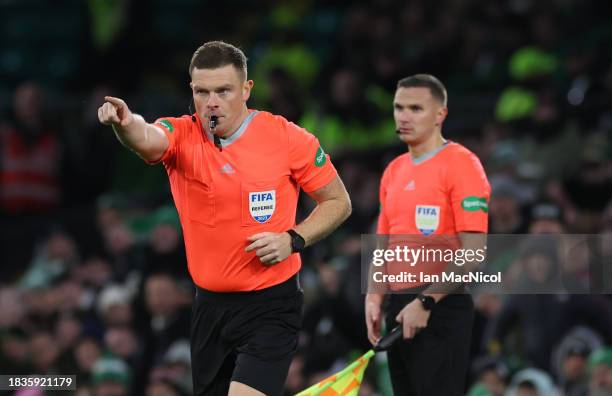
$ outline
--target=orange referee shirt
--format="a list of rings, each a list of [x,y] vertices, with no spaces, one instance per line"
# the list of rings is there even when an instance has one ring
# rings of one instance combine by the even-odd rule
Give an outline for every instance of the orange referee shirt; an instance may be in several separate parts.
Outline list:
[[[380,192],[381,209],[377,229],[378,234],[390,234],[388,249],[398,246],[407,246],[413,249],[456,249],[461,247],[457,236],[458,232],[487,232],[488,224],[488,204],[491,190],[486,175],[480,162],[474,154],[458,143],[447,141],[443,146],[416,159],[408,153],[399,156],[388,165],[381,179]],[[387,273],[396,274],[402,271],[415,271],[431,274],[440,273],[448,263],[441,261],[435,262],[434,260],[415,264],[412,268],[404,262],[395,262],[387,263]],[[394,290],[422,285],[418,282],[407,284],[392,283],[388,285]]]
[[[266,112],[250,110],[249,116],[231,137],[222,140],[222,151],[215,147],[211,135],[205,131],[198,116],[194,122],[190,116],[160,118],[154,123],[165,132],[170,144],[160,160],[164,165],[168,174],[173,197],[182,225],[190,275],[199,287],[218,292],[258,290],[282,283],[300,270],[301,262],[299,254],[292,254],[283,262],[270,266],[264,266],[253,252],[244,252],[248,244],[247,237],[260,232],[282,232],[294,227],[297,204],[300,187],[308,193],[326,186],[338,173],[312,134],[283,118]]]

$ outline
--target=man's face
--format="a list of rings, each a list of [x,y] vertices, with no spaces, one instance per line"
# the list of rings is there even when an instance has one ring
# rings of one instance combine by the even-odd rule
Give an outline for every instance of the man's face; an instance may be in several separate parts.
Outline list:
[[[516,396],[540,396],[538,392],[531,387],[519,387],[516,392]]]
[[[602,364],[601,364],[594,367],[591,374],[590,385],[591,390],[604,391],[608,391],[612,390],[612,367]],[[596,392],[591,392],[594,394]],[[601,392],[600,394],[605,394]]]
[[[146,281],[145,288],[145,303],[149,311],[153,315],[161,315],[166,316],[172,314],[177,307],[177,286],[173,279],[167,276],[160,275],[151,277]]]
[[[127,390],[125,385],[118,383],[107,381],[99,384],[95,386],[95,390],[94,394],[97,396],[123,396],[127,395]]]
[[[488,370],[481,374],[480,380],[485,386],[490,393],[496,396],[500,396],[504,394],[505,390],[505,384],[502,378],[497,373],[494,369],[490,369],[492,370]]]
[[[396,91],[394,99],[394,117],[399,137],[401,141],[407,144],[414,145],[422,143],[428,140],[441,125],[447,113],[447,108],[432,96],[429,88],[425,87],[411,87],[409,88],[400,88]]]
[[[29,126],[35,126],[39,122],[39,118],[41,114],[42,102],[42,94],[39,88],[35,85],[31,83],[25,83],[17,88],[14,97],[14,105],[16,116],[21,122]]]
[[[232,65],[227,65],[216,69],[194,69],[191,76],[192,80],[191,85],[196,111],[207,128],[210,116],[214,115],[218,117],[216,132],[219,136],[224,136],[238,128],[241,115],[243,115],[245,104],[249,97],[253,84],[252,80],[244,81],[241,73]]]
[[[584,374],[586,370],[586,366],[587,362],[585,357],[580,355],[573,354],[568,356],[567,356],[563,362],[563,373],[567,380],[574,381],[580,379]]]

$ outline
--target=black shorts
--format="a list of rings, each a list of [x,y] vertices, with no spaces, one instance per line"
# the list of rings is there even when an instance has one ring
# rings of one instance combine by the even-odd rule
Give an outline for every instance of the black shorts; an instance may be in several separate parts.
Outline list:
[[[451,294],[442,299],[432,310],[427,327],[415,335],[414,339],[398,342],[388,350],[388,360],[393,389],[396,396],[456,396],[463,395],[468,366],[473,316],[473,303],[470,294]],[[395,318],[401,309],[417,296],[413,294],[395,294],[390,296],[386,319],[387,328],[390,329],[398,325]]]
[[[281,395],[292,358],[297,348],[299,331],[302,323],[303,294],[296,275],[286,281],[266,289],[250,292],[217,293],[198,288],[192,311],[191,339],[192,372],[194,388],[194,395],[227,395],[231,381],[236,381],[254,388],[267,395]]]

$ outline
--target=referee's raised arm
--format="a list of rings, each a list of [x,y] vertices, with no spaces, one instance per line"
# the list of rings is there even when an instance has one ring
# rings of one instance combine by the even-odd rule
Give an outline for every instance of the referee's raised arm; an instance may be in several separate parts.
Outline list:
[[[100,122],[105,125],[111,125],[119,141],[125,146],[136,153],[145,160],[150,161],[156,161],[160,159],[169,145],[168,139],[165,135],[162,130],[155,126],[146,122],[142,116],[132,113],[124,100],[115,97],[105,96],[105,102],[98,110],[98,117]]]

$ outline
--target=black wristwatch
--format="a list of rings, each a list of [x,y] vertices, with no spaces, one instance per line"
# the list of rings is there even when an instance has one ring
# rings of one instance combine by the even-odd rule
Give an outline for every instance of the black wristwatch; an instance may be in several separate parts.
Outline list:
[[[421,302],[424,309],[428,311],[430,311],[435,307],[436,303],[435,299],[433,297],[421,294],[418,294],[416,298]]]
[[[291,247],[292,253],[297,253],[301,252],[304,248],[305,246],[305,242],[304,238],[295,231],[293,229],[289,229],[291,230],[285,231],[290,235],[291,239]]]

